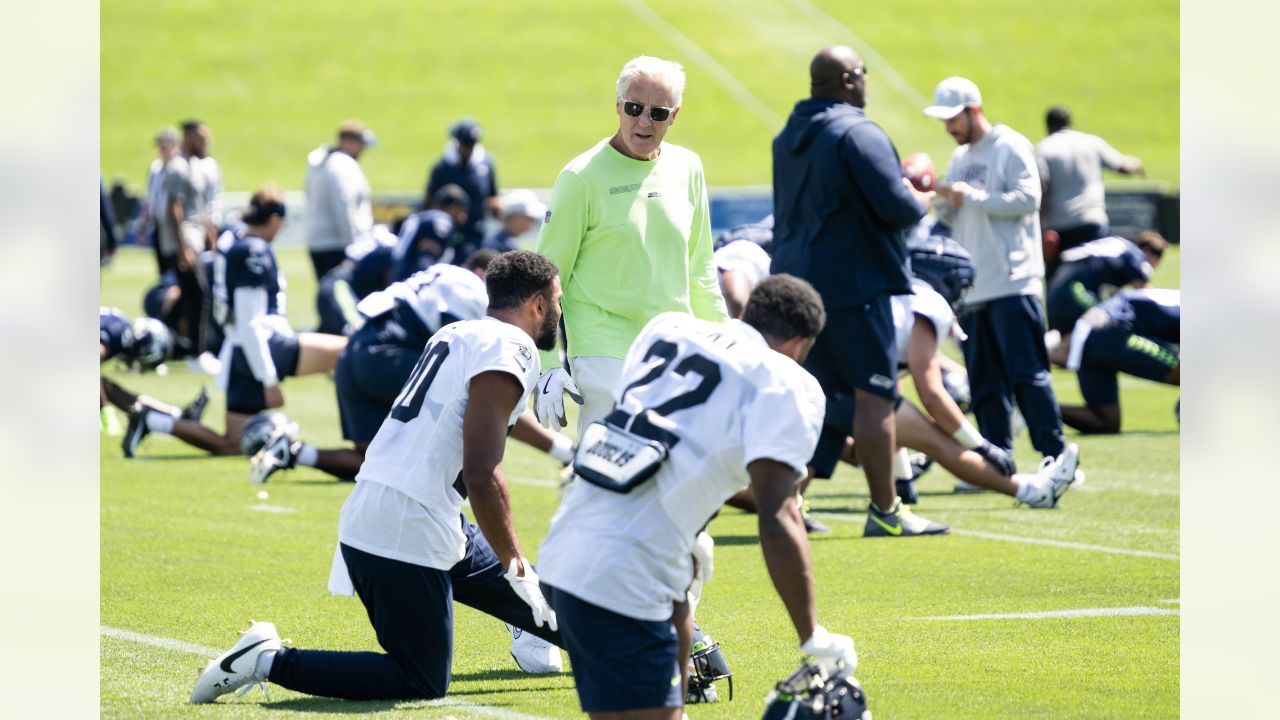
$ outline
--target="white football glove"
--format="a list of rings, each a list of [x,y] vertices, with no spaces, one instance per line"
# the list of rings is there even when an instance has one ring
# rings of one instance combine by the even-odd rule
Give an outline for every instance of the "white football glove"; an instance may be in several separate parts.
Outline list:
[[[714,540],[704,529],[696,537],[692,550],[692,554],[697,562],[697,576],[704,585],[710,582],[714,572]]]
[[[538,576],[526,559],[522,558],[512,559],[508,569],[504,576],[513,589],[523,602],[530,606],[536,626],[541,627],[545,624],[553,631],[558,631],[558,624],[555,612],[548,604],[540,589]],[[518,576],[519,568],[523,565],[524,576]]]
[[[817,659],[830,659],[842,661],[846,670],[851,674],[855,671],[858,661],[853,641],[849,636],[831,633],[821,626],[817,624],[811,637],[800,645],[800,649],[805,653]]]
[[[535,414],[540,424],[547,429],[559,429],[567,425],[563,394],[567,392],[577,405],[582,405],[584,400],[572,378],[562,367],[546,371],[541,375],[534,390],[535,398]],[[553,428],[552,421],[558,422],[558,428]]]

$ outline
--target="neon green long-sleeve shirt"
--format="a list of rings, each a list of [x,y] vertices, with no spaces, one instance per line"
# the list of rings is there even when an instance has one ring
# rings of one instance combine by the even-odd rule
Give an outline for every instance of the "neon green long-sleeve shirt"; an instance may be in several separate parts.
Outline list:
[[[700,157],[686,148],[664,143],[657,160],[639,161],[619,153],[605,139],[569,163],[554,184],[546,220],[540,232],[538,251],[556,263],[560,271],[568,356],[602,356],[624,359],[632,343],[650,319],[663,312],[680,310],[708,320],[725,320],[727,313],[712,258],[713,249],[707,193]],[[541,358],[543,371],[561,366],[557,352],[545,352]]]

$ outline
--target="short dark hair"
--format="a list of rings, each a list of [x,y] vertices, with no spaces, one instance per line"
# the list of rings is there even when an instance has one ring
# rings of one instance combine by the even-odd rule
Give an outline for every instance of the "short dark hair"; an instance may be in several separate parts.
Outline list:
[[[482,248],[474,252],[464,261],[463,266],[465,269],[473,271],[479,269],[486,270],[493,260],[498,257],[499,252],[491,248]]]
[[[1051,134],[1070,126],[1071,119],[1069,110],[1064,106],[1053,106],[1047,111],[1045,120],[1048,132]]]
[[[489,263],[486,270],[485,282],[489,298],[489,310],[516,309],[536,294],[543,294],[550,298],[553,282],[559,271],[555,264],[543,255],[529,251],[519,250],[501,254]]]
[[[1138,233],[1134,242],[1138,247],[1151,253],[1158,258],[1162,257],[1169,244],[1167,240],[1158,232],[1153,230],[1145,230]]]
[[[198,131],[199,128],[205,124],[204,122],[198,119],[192,118],[183,121],[180,125],[181,130],[185,133],[192,133]]]
[[[796,337],[815,338],[825,325],[826,316],[821,298],[811,284],[804,280],[788,274],[778,274],[765,279],[751,293],[743,314],[743,321],[765,335],[781,341],[786,341]]]
[[[470,206],[471,199],[469,193],[458,184],[451,183],[443,186],[437,191],[433,199],[433,208],[438,209],[443,209],[448,206],[452,205],[456,205],[466,208]]]

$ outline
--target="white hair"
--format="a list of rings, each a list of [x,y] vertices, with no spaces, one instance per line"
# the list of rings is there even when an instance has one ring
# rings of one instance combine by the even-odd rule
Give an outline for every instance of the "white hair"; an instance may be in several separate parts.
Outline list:
[[[680,106],[686,79],[682,66],[678,63],[650,56],[637,56],[624,65],[617,81],[616,90],[618,100],[625,100],[633,79],[643,76],[660,81],[671,90],[676,108]]]

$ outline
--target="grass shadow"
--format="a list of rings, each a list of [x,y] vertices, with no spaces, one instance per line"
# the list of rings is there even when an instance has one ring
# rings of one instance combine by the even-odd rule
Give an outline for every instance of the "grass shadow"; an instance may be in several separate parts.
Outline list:
[[[312,713],[336,713],[368,715],[393,709],[398,705],[398,701],[385,700],[367,701],[357,701],[331,698],[303,697],[261,704],[264,709]]]

